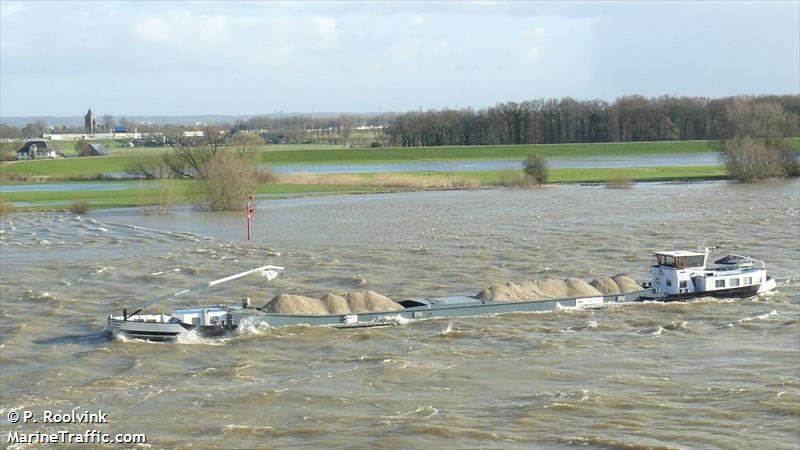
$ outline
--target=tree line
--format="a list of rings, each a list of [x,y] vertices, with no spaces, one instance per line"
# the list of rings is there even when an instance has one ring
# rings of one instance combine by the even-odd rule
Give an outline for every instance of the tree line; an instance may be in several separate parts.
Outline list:
[[[400,113],[319,115],[263,115],[216,126],[233,134],[241,130],[256,130],[271,143],[314,143],[349,144],[356,127],[369,127],[370,131],[362,134],[360,145],[378,144],[408,147],[416,146],[539,144],[684,140],[723,140],[732,138],[737,132],[728,112],[736,104],[752,105],[773,104],[783,109],[792,120],[791,136],[800,136],[800,95],[745,96],[718,98],[664,96],[651,98],[635,95],[621,97],[612,102],[601,100],[578,100],[566,97],[502,103],[482,109],[446,109]],[[106,115],[101,117],[99,129],[105,130],[118,123],[143,133],[159,133],[165,136],[180,136],[184,130],[200,129],[193,125],[139,123],[123,117],[119,119]],[[52,130],[42,120],[19,128],[0,123],[0,138],[14,139],[39,137],[45,132],[83,132],[83,127],[62,127]]]
[[[761,104],[778,104],[792,119],[791,135],[800,135],[800,95],[741,96],[716,99],[666,96],[651,98],[636,95],[621,97],[613,102],[598,100],[579,101],[571,98],[530,100],[519,103],[509,102],[478,110],[468,108],[456,110],[451,109],[411,112],[395,116],[386,131],[390,145],[409,147],[414,146],[541,144],[612,142],[691,140],[713,140],[728,139],[734,136],[736,128],[727,113],[734,104],[756,105]]]

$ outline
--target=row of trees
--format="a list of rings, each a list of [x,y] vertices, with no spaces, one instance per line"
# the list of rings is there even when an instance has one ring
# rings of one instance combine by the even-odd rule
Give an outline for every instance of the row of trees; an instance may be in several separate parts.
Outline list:
[[[402,146],[533,144],[648,141],[669,140],[712,140],[731,139],[736,133],[727,111],[734,103],[780,105],[794,120],[792,135],[800,134],[797,118],[800,114],[800,95],[730,97],[717,99],[665,96],[654,98],[639,96],[622,97],[612,102],[597,100],[582,101],[567,97],[503,103],[484,109],[449,109],[413,112],[401,114],[359,115],[286,116],[266,115],[217,126],[233,130],[257,130],[279,138],[280,142],[295,143],[313,142],[347,144],[356,127],[364,126],[374,130],[360,145],[375,143]],[[109,128],[118,123],[143,133],[160,133],[167,136],[178,135],[190,128],[184,125],[141,123],[125,118],[116,119],[107,115],[101,118],[99,129]],[[38,121],[19,128],[0,124],[0,138],[27,138],[40,136],[49,129],[45,122]],[[84,132],[82,127],[61,127],[55,132]]]
[[[800,126],[797,119],[800,115],[800,95],[779,96],[733,97],[717,99],[663,96],[656,98],[637,96],[622,97],[611,103],[601,100],[580,101],[571,98],[531,100],[519,103],[509,102],[476,111],[470,108],[457,110],[446,109],[400,114],[391,120],[387,133],[391,144],[401,146],[490,145],[572,143],[726,139],[734,136],[735,128],[726,112],[733,103],[779,105],[795,119],[792,133],[800,135]]]

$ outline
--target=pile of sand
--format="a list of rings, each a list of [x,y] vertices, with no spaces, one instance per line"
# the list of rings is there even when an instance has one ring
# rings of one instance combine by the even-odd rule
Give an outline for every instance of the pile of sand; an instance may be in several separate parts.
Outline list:
[[[605,295],[612,294],[623,294],[642,290],[643,288],[634,281],[633,279],[622,274],[619,274],[610,278],[604,278],[592,280],[589,284]]]
[[[478,297],[484,300],[509,301],[522,301],[600,296],[610,294],[618,294],[638,291],[643,289],[632,279],[621,274],[611,278],[605,278],[588,283],[577,278],[568,278],[564,280],[549,279],[519,283],[494,284],[478,293]]]
[[[342,295],[329,293],[319,299],[296,295],[282,294],[275,297],[262,308],[264,312],[279,314],[306,315],[324,315],[395,311],[403,309],[401,305],[384,296],[372,291],[364,292],[349,292]]]
[[[569,278],[565,280],[548,279],[517,284],[518,283],[494,284],[479,293],[478,297],[485,300],[514,301],[536,300],[577,297],[588,297],[601,295],[602,294],[584,281],[574,278]]]

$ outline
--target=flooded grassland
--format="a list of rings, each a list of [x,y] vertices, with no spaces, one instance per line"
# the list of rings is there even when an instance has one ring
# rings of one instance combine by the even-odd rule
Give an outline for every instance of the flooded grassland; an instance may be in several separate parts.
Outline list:
[[[11,424],[6,418],[10,410],[104,410],[110,422],[95,428],[114,433],[146,433],[151,448],[301,448],[305,447],[402,448],[798,448],[800,424],[800,182],[794,181],[747,186],[724,183],[641,185],[627,191],[569,185],[550,189],[429,192],[262,201],[257,207],[253,242],[244,241],[245,223],[240,215],[200,213],[180,210],[169,216],[140,216],[136,210],[109,210],[82,216],[46,213],[5,215],[0,222],[0,430],[49,431],[86,429],[85,425]],[[162,307],[165,311],[192,301],[198,303],[235,302],[248,295],[258,306],[280,292],[319,296],[331,290],[371,289],[395,299],[476,292],[494,282],[573,276],[589,279],[623,272],[638,279],[646,278],[652,250],[709,247],[717,254],[740,252],[763,257],[779,285],[777,294],[756,299],[668,304],[650,303],[590,311],[560,311],[420,322],[397,327],[357,330],[245,327],[238,335],[222,340],[187,339],[167,344],[108,339],[101,333],[106,315],[136,302],[265,263],[287,266],[286,275],[268,285],[258,277]]]

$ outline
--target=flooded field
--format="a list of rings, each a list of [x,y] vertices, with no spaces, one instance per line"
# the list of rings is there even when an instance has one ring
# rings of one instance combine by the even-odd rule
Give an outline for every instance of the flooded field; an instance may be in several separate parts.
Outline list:
[[[253,242],[244,241],[245,223],[241,215],[196,213],[181,209],[169,216],[140,216],[137,210],[109,210],[82,216],[45,213],[4,215],[0,221],[0,427],[4,440],[9,430],[84,432],[86,425],[13,424],[6,418],[11,410],[104,410],[109,423],[93,427],[109,433],[146,433],[150,448],[772,448],[798,448],[800,424],[800,181],[745,186],[725,183],[642,184],[626,191],[568,185],[545,189],[434,192],[264,200],[257,204]],[[199,303],[234,302],[249,295],[258,306],[280,292],[319,296],[330,290],[371,289],[395,299],[476,292],[492,283],[569,276],[587,279],[624,272],[638,279],[645,278],[653,250],[694,248],[709,246],[714,254],[741,252],[764,258],[779,285],[775,295],[756,299],[669,304],[650,303],[609,309],[465,318],[355,331],[304,328],[270,329],[255,325],[226,340],[191,339],[165,344],[109,339],[101,333],[106,315],[143,300],[263,264],[286,265],[285,276],[267,285],[257,277],[162,306],[165,311],[192,301]]]
[[[307,164],[262,166],[277,172],[301,172],[321,174],[348,173],[425,172],[451,172],[488,171],[512,169],[520,169],[524,166],[521,160],[464,160],[462,161],[435,161],[375,164]],[[694,154],[634,155],[609,155],[570,157],[556,157],[548,158],[549,167],[555,169],[598,168],[670,167],[675,166],[707,166],[722,165],[718,153],[692,153]]]

